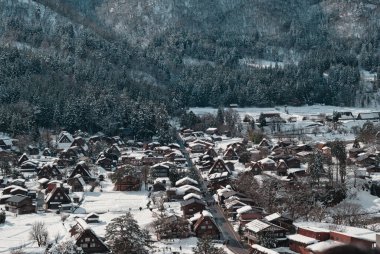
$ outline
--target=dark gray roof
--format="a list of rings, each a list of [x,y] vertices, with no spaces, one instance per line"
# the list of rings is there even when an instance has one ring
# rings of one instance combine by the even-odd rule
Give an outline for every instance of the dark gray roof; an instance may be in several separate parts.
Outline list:
[[[18,203],[24,200],[24,199],[28,199],[30,197],[22,195],[17,194],[19,195],[15,195],[8,199],[7,198],[7,202],[13,202]]]

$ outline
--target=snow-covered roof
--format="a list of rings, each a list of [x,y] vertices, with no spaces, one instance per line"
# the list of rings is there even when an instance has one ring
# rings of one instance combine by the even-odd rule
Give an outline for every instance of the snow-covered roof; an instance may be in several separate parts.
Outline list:
[[[259,161],[261,164],[276,164],[275,161],[269,158],[265,158]]]
[[[2,190],[7,190],[19,187],[18,185],[10,185],[6,187]]]
[[[197,185],[198,183],[197,181],[189,177],[185,177],[177,181],[176,182],[175,184],[176,186],[181,184],[185,182],[191,182]]]
[[[190,193],[186,195],[182,198],[185,200],[188,200],[192,198],[195,198],[201,200],[202,197],[201,196],[194,193]]]
[[[18,178],[16,179],[15,179],[11,182],[25,182],[26,180],[25,179]]]
[[[269,249],[257,244],[253,244],[252,246],[251,244],[252,249],[257,250],[261,253],[266,254],[279,254],[279,252]]]
[[[6,194],[1,194],[0,197],[0,199],[6,199],[11,197],[14,195]]]
[[[344,245],[344,243],[336,241],[330,240],[326,240],[328,241],[324,241],[312,244],[306,247],[306,248],[314,253],[318,252],[323,252],[330,248],[342,245]]]
[[[219,178],[228,177],[229,173],[230,172],[225,172],[221,173],[215,173],[211,174],[208,176],[209,180],[217,179]]]
[[[159,150],[166,151],[172,149],[170,147],[166,146],[158,146],[160,147],[155,147],[155,150]]]
[[[225,192],[228,192],[232,190],[228,188],[221,188],[217,190],[217,194],[220,196],[221,195]]]
[[[208,211],[204,210],[202,211],[197,213],[193,215],[194,216],[189,219],[192,222],[196,221],[203,216],[204,217],[209,217],[213,218],[212,214]]]
[[[159,163],[154,165],[153,164],[152,168],[161,167],[163,167],[168,169],[171,168],[167,165],[162,163]]]
[[[98,217],[100,216],[96,213],[92,212],[90,213],[84,218],[87,219],[93,216]]]
[[[308,245],[319,242],[317,241],[319,240],[309,237],[299,234],[296,234],[292,235],[288,235],[287,238],[292,241],[293,241],[307,245]]]
[[[247,224],[246,223],[246,228],[256,233],[269,227],[270,227],[270,225],[262,221],[256,219],[252,221]]]
[[[298,254],[298,253],[291,250],[290,249],[289,247],[276,247],[278,248],[274,248],[271,250],[276,251],[279,253],[294,254]]]
[[[23,192],[28,192],[28,190],[19,186],[18,186],[14,188],[10,191],[12,193],[18,190],[25,191]]]
[[[287,168],[287,173],[290,174],[294,173],[299,172],[305,171],[305,169],[299,168],[289,168],[288,170]]]
[[[272,213],[274,214],[271,214],[265,217],[266,220],[268,221],[272,221],[281,217],[281,214],[277,213]]]
[[[12,140],[8,138],[5,138],[1,140],[3,141],[5,145],[10,146],[12,146],[13,145]]]
[[[359,113],[358,116],[358,118],[360,114],[361,119],[375,119],[379,118],[379,113],[375,112],[368,112],[366,113]]]
[[[309,226],[297,226],[300,228],[312,231],[312,232],[325,233],[329,233],[330,231],[330,230],[322,228]]]
[[[81,185],[83,186],[87,185],[86,184],[82,176],[80,175],[82,174],[78,174],[73,178],[77,178]]]
[[[202,143],[190,143],[187,145],[191,148],[198,146],[200,146],[205,147],[206,145]]]
[[[59,137],[58,142],[61,143],[64,141],[64,137],[67,137],[68,140],[71,144],[74,140],[74,139],[72,135],[68,132],[66,131],[62,131],[59,135]]]
[[[77,218],[76,220],[79,225],[84,229],[82,230],[89,230],[90,228],[90,226],[81,218]]]
[[[225,200],[225,204],[226,209],[230,209],[236,207],[234,208],[241,207],[242,207],[246,205],[246,204],[241,201],[237,199],[229,199],[236,196],[231,196],[230,198],[226,199]],[[226,202],[227,200],[231,200],[228,202]],[[232,193],[231,195],[233,195]]]
[[[195,191],[200,192],[200,189],[194,186],[190,185],[183,185],[185,186],[178,187],[176,190],[176,194],[181,195],[183,195],[186,191],[190,190],[194,190]]]
[[[158,177],[154,180],[154,184],[159,183],[163,183],[165,182],[167,184],[171,184],[170,178],[166,177]]]
[[[334,224],[327,223],[311,222],[299,222],[294,224],[296,227],[307,228],[307,227],[322,230],[320,231],[325,230],[324,232],[332,232],[330,231],[336,232],[360,239],[367,240],[367,241],[376,242],[376,232],[373,231],[368,229],[354,227],[346,226],[340,228],[342,229],[338,230],[331,230],[332,226],[334,226]]]
[[[63,182],[59,180],[53,180],[49,182],[47,183],[49,184],[63,184]]]
[[[238,214],[242,214],[252,210],[252,207],[248,205],[247,205],[245,206],[244,206],[236,210],[236,211]]]

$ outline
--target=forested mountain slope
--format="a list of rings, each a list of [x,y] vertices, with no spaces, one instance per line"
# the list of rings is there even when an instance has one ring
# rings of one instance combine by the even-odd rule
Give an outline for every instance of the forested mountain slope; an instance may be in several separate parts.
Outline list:
[[[264,106],[282,104],[324,103],[338,105],[366,104],[365,96],[360,77],[360,70],[379,72],[379,51],[380,3],[373,0],[288,0],[182,0],[103,0],[0,0],[0,56],[2,60],[0,67],[0,129],[21,132],[40,126],[50,127],[65,126],[70,129],[83,128],[91,131],[108,130],[122,126],[130,126],[133,133],[137,132],[149,122],[153,122],[146,132],[138,135],[150,137],[162,123],[149,112],[157,109],[167,117],[166,111],[174,115],[187,106],[216,106],[237,103],[243,106]],[[378,88],[376,83],[369,91],[374,93]],[[136,122],[137,114],[140,120]]]

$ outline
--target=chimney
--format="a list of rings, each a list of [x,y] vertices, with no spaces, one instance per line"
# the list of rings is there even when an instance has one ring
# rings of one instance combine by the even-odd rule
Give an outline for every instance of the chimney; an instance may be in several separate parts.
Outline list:
[[[376,234],[376,248],[380,248],[380,234]]]

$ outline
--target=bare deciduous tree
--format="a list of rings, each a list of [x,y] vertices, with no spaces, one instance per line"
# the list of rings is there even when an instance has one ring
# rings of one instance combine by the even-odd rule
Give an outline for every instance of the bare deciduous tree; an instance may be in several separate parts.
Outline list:
[[[47,244],[48,236],[48,232],[44,222],[38,221],[32,225],[31,233],[30,231],[30,239],[36,241],[39,247]]]
[[[362,208],[362,206],[358,204],[349,202],[342,202],[333,208],[331,217],[333,218],[335,224],[353,226],[363,226],[364,223],[368,216],[366,214]]]

